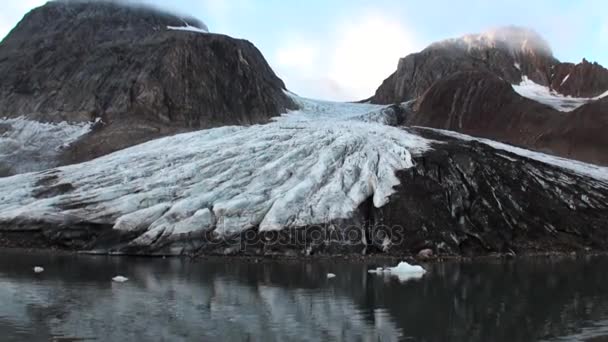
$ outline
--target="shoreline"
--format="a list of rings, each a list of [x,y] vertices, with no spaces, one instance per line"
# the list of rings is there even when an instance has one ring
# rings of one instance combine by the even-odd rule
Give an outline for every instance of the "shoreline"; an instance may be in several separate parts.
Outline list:
[[[388,255],[380,254],[358,255],[312,255],[308,256],[280,255],[220,255],[216,254],[202,255],[157,255],[135,254],[118,254],[68,250],[59,248],[39,248],[7,247],[1,246],[0,254],[21,254],[63,256],[78,256],[105,257],[127,259],[135,258],[152,260],[157,259],[186,259],[192,262],[203,261],[234,260],[241,262],[256,263],[272,262],[289,263],[299,263],[315,261],[335,261],[340,260],[359,263],[392,262],[406,261],[414,264],[425,263],[429,264],[448,263],[505,261],[528,260],[532,259],[545,260],[571,258],[583,258],[608,256],[608,251],[593,251],[565,252],[555,251],[545,252],[523,253],[517,255],[494,253],[486,255],[468,256],[441,255],[428,258],[417,257],[410,255]]]

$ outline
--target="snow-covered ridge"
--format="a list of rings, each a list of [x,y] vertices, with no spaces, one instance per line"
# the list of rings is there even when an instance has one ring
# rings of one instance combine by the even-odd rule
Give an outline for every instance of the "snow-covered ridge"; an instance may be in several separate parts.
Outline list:
[[[451,131],[422,127],[418,127],[420,128],[433,131],[438,132],[444,135],[467,141],[477,141],[490,146],[493,148],[513,153],[517,155],[532,159],[551,165],[555,166],[586,176],[603,181],[608,185],[608,167],[604,167],[564,158],[559,157],[529,150],[510,145],[487,139],[475,137]]]
[[[57,123],[44,123],[26,119],[21,117],[8,119],[6,118],[0,119],[0,164],[5,164],[11,167],[15,173],[21,173],[34,171],[43,169],[48,167],[52,167],[56,156],[60,150],[90,131],[93,123],[69,123],[65,122]]]
[[[178,135],[148,142],[86,163],[59,168],[42,173],[20,175],[0,180],[0,222],[14,220],[39,220],[53,224],[76,222],[90,222],[113,225],[116,230],[139,232],[139,237],[131,244],[144,246],[192,232],[212,230],[219,234],[233,234],[258,225],[263,231],[325,223],[349,218],[358,206],[371,197],[376,208],[385,205],[398,181],[395,172],[413,166],[412,155],[429,149],[429,141],[398,128],[376,123],[358,121],[353,117],[376,113],[386,108],[382,106],[330,103],[296,98],[302,106],[301,110],[290,113],[269,124],[246,127],[225,127]],[[49,176],[57,180],[57,184],[71,184],[72,191],[47,198],[36,198],[35,193]]]
[[[545,86],[540,85],[534,82],[524,75],[520,84],[512,86],[515,91],[522,96],[550,106],[562,112],[570,112],[592,101],[608,96],[608,91],[594,98],[579,98],[563,95]],[[566,81],[569,75],[562,81],[562,83]]]

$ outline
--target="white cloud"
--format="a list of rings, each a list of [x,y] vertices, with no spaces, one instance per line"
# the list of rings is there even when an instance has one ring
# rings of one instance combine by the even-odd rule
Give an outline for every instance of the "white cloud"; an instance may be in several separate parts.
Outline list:
[[[298,68],[305,72],[309,72],[318,62],[320,51],[319,47],[317,44],[300,41],[299,39],[294,39],[293,42],[288,43],[278,48],[275,59],[279,67],[284,68]]]
[[[345,23],[339,28],[339,32],[335,47],[332,53],[329,77],[334,79],[348,89],[353,99],[362,99],[372,95],[381,82],[396,70],[399,58],[418,50],[418,46],[412,33],[410,33],[402,23],[389,15],[378,12],[368,12],[367,14]]]
[[[305,34],[293,35],[278,47],[270,62],[285,82],[288,88],[297,93],[304,96],[343,101],[360,100],[371,96],[382,81],[395,71],[400,58],[419,49],[419,45],[410,31],[398,20],[389,14],[367,10],[342,21],[338,20],[333,31],[322,41],[307,40]]]

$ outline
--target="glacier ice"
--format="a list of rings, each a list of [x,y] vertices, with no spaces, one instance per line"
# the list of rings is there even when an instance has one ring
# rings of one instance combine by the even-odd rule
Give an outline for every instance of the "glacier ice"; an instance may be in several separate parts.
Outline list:
[[[45,123],[26,119],[22,117],[16,118],[6,118],[0,119],[0,167],[4,165],[11,168],[12,173],[22,173],[42,170],[56,165],[56,158],[61,150],[91,130],[93,123],[69,123],[65,122],[55,123]]]
[[[131,242],[131,246],[147,246],[198,232],[213,231],[220,236],[236,234],[252,227],[265,231],[319,224],[350,218],[359,205],[371,197],[376,208],[385,205],[398,182],[395,171],[413,167],[412,155],[421,153],[430,148],[430,141],[396,127],[382,124],[385,115],[391,115],[390,106],[315,101],[292,96],[302,109],[287,114],[266,125],[224,127],[177,135],[148,142],[85,163],[0,179],[0,222],[10,229],[10,222],[43,222],[49,225],[64,225],[87,223],[112,226],[116,229],[136,234],[137,238]],[[65,191],[39,196],[40,191],[62,185]]]

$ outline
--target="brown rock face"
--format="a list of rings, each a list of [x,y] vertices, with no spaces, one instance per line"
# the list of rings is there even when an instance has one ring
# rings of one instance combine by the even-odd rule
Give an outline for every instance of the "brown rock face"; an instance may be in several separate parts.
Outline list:
[[[64,1],[50,3],[29,13],[0,45],[0,112],[2,116],[14,117],[23,116],[29,119],[47,122],[69,121],[76,122],[90,121],[101,118],[104,123],[71,147],[64,156],[64,162],[83,161],[154,138],[183,131],[224,125],[261,123],[295,105],[284,93],[284,84],[273,72],[260,53],[250,42],[221,35],[169,30],[168,26],[189,26],[205,28],[201,22],[160,12],[154,9],[120,5],[115,2]]]
[[[597,164],[608,165],[608,133],[608,97],[603,99],[589,103],[564,116],[556,123],[552,125],[539,137],[533,147],[545,151],[569,158],[581,160]]]
[[[539,84],[547,85],[551,83],[550,75],[551,67],[559,62],[552,55],[550,48],[538,34],[525,29],[514,27],[508,27],[491,34],[473,35],[432,44],[421,52],[409,55],[399,61],[397,71],[384,81],[370,100],[374,103],[383,104],[397,103],[417,98],[423,94],[434,82],[458,72],[465,71],[482,71],[489,72],[511,83],[520,83],[524,74]],[[525,43],[529,41],[534,43]]]
[[[577,97],[595,97],[608,90],[608,70],[597,63],[591,63],[584,59],[581,63],[577,64],[567,63],[561,63],[555,66],[553,73],[553,78],[551,84],[551,88],[562,94]]]
[[[500,79],[488,72],[469,71],[454,74],[437,82],[424,94],[416,107],[415,113],[406,120],[409,125],[422,126],[451,130],[482,137],[489,138],[526,146],[532,145],[540,131],[544,130],[548,121],[559,118],[560,113],[550,107],[522,97],[515,93],[508,82]]]
[[[608,98],[591,102],[572,112],[564,113],[550,107],[522,97],[515,92],[509,83],[487,72],[461,72],[436,82],[422,97],[406,121],[409,125],[430,127],[456,131],[472,135],[496,140],[588,162],[608,165],[608,155],[604,146],[608,146],[608,137],[605,133],[608,128]]]

